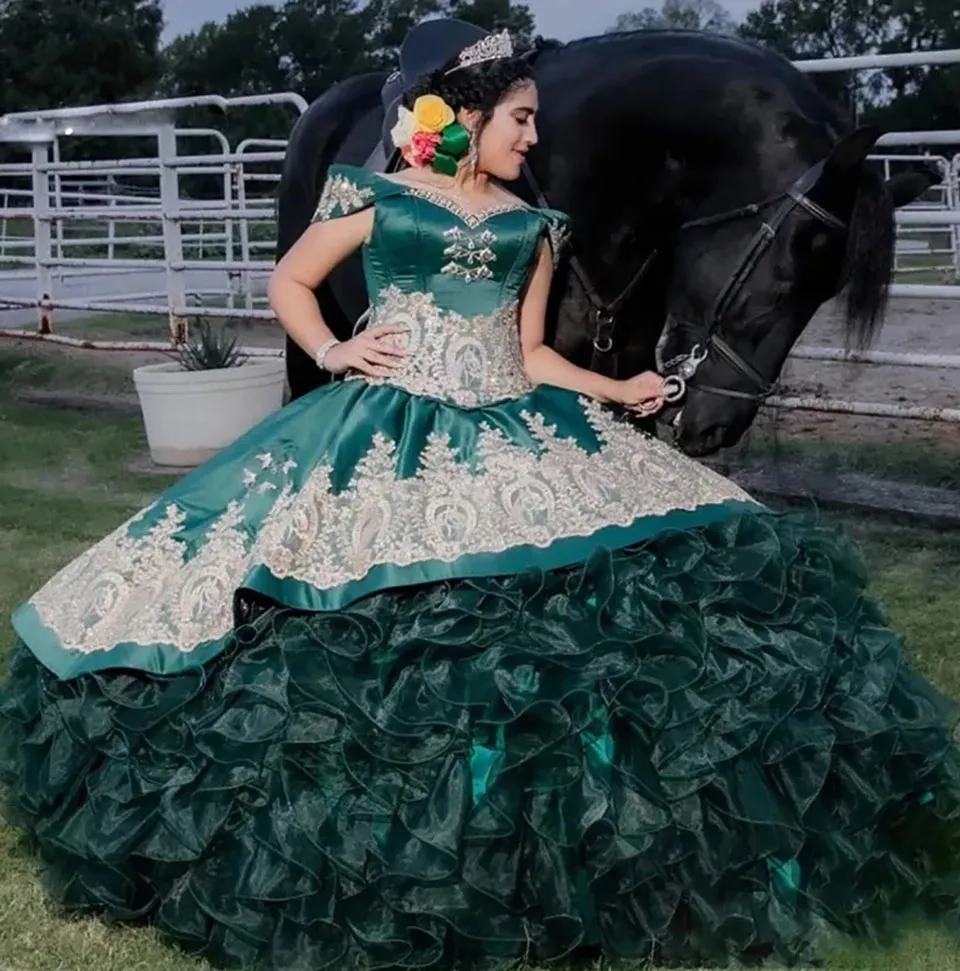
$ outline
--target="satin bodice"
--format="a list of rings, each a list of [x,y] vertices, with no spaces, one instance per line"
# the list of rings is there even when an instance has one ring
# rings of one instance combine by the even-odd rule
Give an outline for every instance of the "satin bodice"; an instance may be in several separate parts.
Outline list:
[[[524,394],[531,388],[523,369],[519,345],[518,310],[542,241],[547,238],[555,261],[566,237],[568,221],[563,213],[530,207],[518,200],[477,211],[466,210],[447,193],[347,166],[332,167],[314,218],[327,221],[374,206],[373,227],[363,250],[364,271],[371,307],[370,325],[403,324],[409,334],[403,344],[412,353],[409,362],[397,376],[378,380],[462,405],[478,405]]]

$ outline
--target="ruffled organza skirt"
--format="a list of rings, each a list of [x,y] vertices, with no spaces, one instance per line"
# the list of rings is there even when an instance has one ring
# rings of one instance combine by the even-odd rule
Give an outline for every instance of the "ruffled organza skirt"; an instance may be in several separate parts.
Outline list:
[[[668,530],[614,553],[598,549],[583,563],[492,578],[466,577],[378,591],[339,610],[318,613],[273,606],[251,613],[216,657],[174,674],[108,669],[59,680],[22,645],[14,650],[0,700],[0,770],[10,809],[38,851],[51,892],[66,908],[154,924],[181,947],[221,964],[278,968],[449,968],[458,963],[485,966],[591,956],[699,963],[772,956],[784,962],[815,955],[824,933],[876,934],[911,906],[944,914],[956,906],[958,762],[952,705],[912,670],[877,606],[865,594],[865,574],[856,552],[831,529],[805,516],[743,513],[692,528]]]

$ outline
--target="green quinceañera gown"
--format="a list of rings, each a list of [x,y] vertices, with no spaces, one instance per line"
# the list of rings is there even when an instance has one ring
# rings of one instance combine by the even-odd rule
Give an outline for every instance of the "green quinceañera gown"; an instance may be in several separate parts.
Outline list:
[[[958,774],[951,705],[909,667],[900,642],[866,593],[863,564],[847,542],[813,517],[772,513],[728,481],[636,429],[604,406],[564,389],[531,386],[521,365],[517,307],[542,240],[561,252],[566,217],[516,204],[467,213],[442,196],[351,167],[332,169],[315,218],[331,220],[372,205],[375,225],[363,254],[375,325],[402,323],[411,356],[394,377],[337,381],[281,409],[63,569],[13,615],[18,638],[0,701],[0,770],[13,816],[35,845],[50,889],[67,908],[153,924],[183,947],[223,965],[316,969],[487,966],[592,955],[700,963],[733,956],[807,959],[826,933],[873,933],[907,904],[952,911]]]

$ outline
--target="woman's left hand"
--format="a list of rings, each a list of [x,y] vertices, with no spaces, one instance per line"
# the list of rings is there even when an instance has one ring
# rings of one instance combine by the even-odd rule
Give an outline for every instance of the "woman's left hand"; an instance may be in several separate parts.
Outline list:
[[[628,410],[643,416],[649,416],[657,413],[664,406],[667,390],[664,380],[657,372],[643,372],[633,377],[617,383],[617,401]]]

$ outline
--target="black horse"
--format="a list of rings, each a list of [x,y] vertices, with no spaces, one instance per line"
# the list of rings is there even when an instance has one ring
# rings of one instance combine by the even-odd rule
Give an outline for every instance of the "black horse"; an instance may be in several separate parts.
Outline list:
[[[533,204],[547,203],[572,215],[574,229],[568,259],[558,271],[548,337],[553,346],[573,362],[620,377],[659,365],[687,377],[687,394],[682,410],[671,417],[678,445],[690,455],[704,455],[738,442],[773,385],[791,348],[819,306],[845,288],[847,331],[857,343],[866,343],[882,321],[893,260],[895,208],[914,200],[938,178],[924,169],[885,181],[865,160],[881,132],[874,128],[849,129],[808,78],[780,56],[737,40],[692,32],[643,31],[548,45],[533,56],[540,97],[540,144],[531,155],[528,176],[510,188]],[[364,164],[381,136],[383,74],[351,78],[319,98],[300,119],[291,135],[279,193],[278,258],[308,226],[330,163]],[[367,304],[359,258],[340,267],[316,294],[326,321],[339,337],[348,337]],[[288,375],[295,398],[318,386],[325,378],[304,353],[288,340]]]

